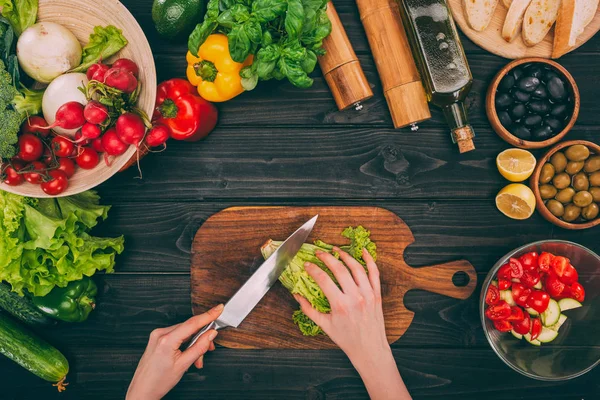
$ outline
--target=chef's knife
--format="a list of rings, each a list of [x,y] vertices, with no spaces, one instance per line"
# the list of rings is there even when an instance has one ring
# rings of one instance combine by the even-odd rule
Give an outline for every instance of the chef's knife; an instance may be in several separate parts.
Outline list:
[[[319,215],[316,215],[297,230],[263,263],[226,304],[222,313],[217,320],[212,322],[201,330],[192,338],[187,347],[188,348],[194,344],[202,334],[211,329],[217,330],[227,327],[237,328],[244,319],[254,308],[278,279],[287,266],[292,260],[308,237],[312,230]]]

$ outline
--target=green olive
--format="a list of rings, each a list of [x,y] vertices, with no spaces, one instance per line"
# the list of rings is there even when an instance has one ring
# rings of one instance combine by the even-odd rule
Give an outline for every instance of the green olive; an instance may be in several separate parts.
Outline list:
[[[595,219],[598,215],[600,210],[599,209],[598,205],[596,203],[592,203],[586,207],[582,209],[582,213],[581,214],[583,218],[587,220],[591,220]]]
[[[592,203],[593,199],[592,195],[587,191],[580,191],[575,194],[573,198],[573,204],[574,204],[579,207],[585,207]]]
[[[572,186],[575,190],[580,191],[589,189],[590,183],[587,174],[581,172],[572,177]]]
[[[590,155],[589,149],[584,145],[579,144],[577,145],[573,145],[568,148],[565,152],[566,158],[572,161],[583,161],[587,159]]]
[[[545,184],[550,182],[554,176],[555,175],[555,171],[554,166],[550,163],[545,163],[541,169],[539,181],[541,184]]]
[[[556,200],[563,204],[567,204],[572,202],[573,197],[576,193],[574,189],[570,187],[563,189],[558,192],[555,197]]]
[[[565,169],[566,172],[570,175],[574,175],[581,171],[582,170],[584,166],[584,162],[582,161],[569,161]]]
[[[550,162],[554,167],[556,173],[560,173],[564,171],[568,162],[566,156],[561,152],[555,152],[550,158]]]
[[[545,184],[540,186],[540,194],[543,200],[544,199],[548,199],[555,198],[553,197],[557,194],[557,190],[554,186],[547,184]]]
[[[555,216],[559,218],[563,216],[565,211],[564,208],[563,203],[562,205],[559,201],[552,199],[546,203],[546,206],[551,213]]]
[[[553,186],[557,189],[563,189],[569,186],[571,182],[571,178],[565,171],[554,176],[553,180],[552,181]]]
[[[576,220],[580,216],[581,212],[581,208],[574,205],[575,204],[570,204],[565,207],[565,211],[563,216],[562,217],[563,220],[567,222],[572,222]]]
[[[584,170],[584,171],[588,173],[592,173],[600,170],[600,155],[596,155],[589,158],[585,161]]]
[[[600,202],[600,187],[591,187],[589,190],[589,191],[592,195],[594,202]]]
[[[589,182],[591,186],[600,186],[600,171],[597,171],[589,175]]]

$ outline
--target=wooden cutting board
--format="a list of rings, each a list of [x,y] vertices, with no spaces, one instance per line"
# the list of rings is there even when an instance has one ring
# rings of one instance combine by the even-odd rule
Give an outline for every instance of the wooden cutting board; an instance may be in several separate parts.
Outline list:
[[[414,314],[404,306],[403,299],[406,292],[412,289],[421,289],[460,299],[466,299],[472,294],[476,286],[476,273],[472,265],[464,260],[426,267],[412,268],[405,263],[403,256],[405,250],[414,240],[411,230],[398,216],[387,210],[375,207],[239,207],[224,210],[210,217],[197,232],[192,247],[191,278],[191,299],[194,314],[202,313],[220,303],[225,303],[264,261],[259,248],[269,239],[284,240],[300,226],[314,215],[319,213],[319,218],[309,240],[320,239],[330,244],[343,245],[348,241],[339,235],[345,227],[361,225],[370,230],[372,240],[377,243],[378,265],[381,272],[383,304],[388,341],[392,343],[399,339],[409,327]],[[289,348],[302,349],[320,349],[337,348],[327,336],[304,337],[292,321],[292,313],[299,308],[295,300],[280,283],[276,283],[262,300],[237,329],[229,328],[222,330],[215,341],[222,346],[243,349]],[[452,283],[452,276],[462,270],[470,279],[466,286],[458,287]]]

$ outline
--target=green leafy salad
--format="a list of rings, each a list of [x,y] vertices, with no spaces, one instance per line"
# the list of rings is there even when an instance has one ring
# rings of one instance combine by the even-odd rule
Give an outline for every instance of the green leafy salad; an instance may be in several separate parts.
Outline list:
[[[307,299],[316,310],[327,314],[331,310],[329,302],[321,289],[314,280],[304,269],[304,262],[310,262],[316,264],[327,273],[337,283],[331,271],[315,255],[315,251],[319,250],[337,255],[333,250],[333,246],[317,239],[314,244],[304,243],[300,250],[278,279],[292,294],[299,294]],[[366,248],[376,261],[376,244],[370,240],[370,232],[361,225],[355,228],[349,227],[344,230],[341,235],[350,240],[350,244],[345,246],[338,246],[343,250],[347,252],[364,266],[365,262],[362,258],[362,249]],[[303,334],[307,336],[315,336],[323,333],[320,327],[307,317],[302,311],[298,310],[293,315],[293,320]],[[262,256],[267,259],[283,242],[270,240],[261,247]]]
[[[124,250],[124,237],[106,238],[91,236],[88,232],[101,220],[106,219],[110,206],[99,205],[100,198],[95,192],[91,191],[68,197],[35,199],[0,191],[0,281],[6,281],[12,286],[12,290],[22,295],[26,291],[35,296],[46,296],[55,286],[64,287],[70,282],[80,280],[85,276],[91,276],[97,271],[102,270],[112,273],[115,263],[115,256]]]

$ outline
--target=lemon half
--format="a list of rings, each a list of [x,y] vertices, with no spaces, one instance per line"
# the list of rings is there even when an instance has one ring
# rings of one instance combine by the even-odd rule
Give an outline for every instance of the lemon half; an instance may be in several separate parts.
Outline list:
[[[514,219],[523,220],[528,218],[534,213],[536,202],[534,194],[530,188],[523,184],[514,183],[508,185],[501,190],[496,197],[496,206],[501,212],[510,218]]]
[[[498,170],[503,177],[512,182],[521,182],[530,177],[534,170],[536,165],[536,160],[532,153],[526,150],[516,148],[512,148],[503,151],[496,157],[496,163]]]

